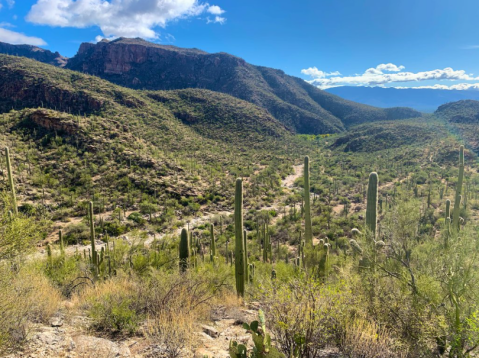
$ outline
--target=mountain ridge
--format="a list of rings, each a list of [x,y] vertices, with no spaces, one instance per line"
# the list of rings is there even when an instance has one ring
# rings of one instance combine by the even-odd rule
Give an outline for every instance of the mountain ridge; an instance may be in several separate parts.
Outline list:
[[[111,41],[104,40],[96,44],[82,44],[77,55],[69,59],[65,67],[69,69],[94,75],[119,85],[135,89],[150,90],[171,90],[191,88],[202,88],[231,95],[266,109],[272,115],[294,131],[301,134],[318,134],[342,132],[351,126],[371,121],[409,118],[422,116],[419,112],[404,108],[394,108],[386,110],[352,102],[318,89],[299,78],[287,75],[283,71],[261,66],[251,65],[241,58],[221,52],[212,54],[196,49],[183,49],[175,46],[154,44],[141,39],[132,39],[121,38]]]

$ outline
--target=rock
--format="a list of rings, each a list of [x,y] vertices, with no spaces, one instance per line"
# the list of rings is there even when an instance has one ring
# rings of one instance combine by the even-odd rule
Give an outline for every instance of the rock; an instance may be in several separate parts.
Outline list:
[[[63,326],[63,322],[61,318],[57,317],[53,317],[55,318],[52,318],[50,323],[52,327],[59,327]]]
[[[205,333],[214,338],[217,338],[219,336],[219,332],[213,327],[206,325],[202,325],[202,328]]]
[[[101,338],[90,336],[81,335],[76,338],[76,346],[79,347],[75,350],[82,356],[88,357],[121,358],[127,358],[131,357],[131,354],[129,348],[114,342]]]

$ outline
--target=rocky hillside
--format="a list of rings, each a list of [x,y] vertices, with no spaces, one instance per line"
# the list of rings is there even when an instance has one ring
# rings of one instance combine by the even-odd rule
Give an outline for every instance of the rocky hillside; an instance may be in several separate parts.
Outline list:
[[[0,53],[5,54],[29,58],[56,66],[63,67],[66,65],[68,58],[61,55],[57,52],[54,53],[48,50],[43,49],[35,46],[29,45],[14,45],[2,42],[0,42]]]
[[[225,53],[216,53],[212,54],[196,49],[186,49],[155,44],[139,39],[129,39],[121,38],[113,41],[104,40],[96,44],[86,43],[82,44],[76,56],[68,60],[67,68],[97,76],[117,84],[135,89],[164,90],[194,88],[207,89],[228,94],[247,101],[265,109],[273,116],[295,132],[311,134],[340,132],[351,126],[365,122],[416,117],[422,116],[419,112],[406,108],[381,109],[352,102],[318,89],[299,78],[286,75],[283,71],[249,64],[242,59]]]
[[[435,115],[440,118],[448,122],[451,130],[460,136],[470,148],[471,148],[477,153],[479,153],[479,131],[478,127],[479,121],[479,101],[471,100],[460,100],[462,101],[453,102],[442,105],[436,110]]]
[[[479,101],[471,100],[460,100],[462,101],[453,102],[442,105],[436,110],[435,114],[451,122],[458,123],[479,123]]]

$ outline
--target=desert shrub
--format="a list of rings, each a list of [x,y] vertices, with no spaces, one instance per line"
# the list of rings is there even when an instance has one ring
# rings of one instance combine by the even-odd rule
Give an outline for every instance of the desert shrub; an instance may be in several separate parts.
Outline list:
[[[135,281],[121,275],[108,281],[98,283],[93,287],[87,288],[81,295],[82,307],[86,309],[92,321],[92,326],[95,330],[109,332],[107,333],[123,332],[132,333],[136,331],[142,319],[140,308],[136,299],[138,288]]]
[[[356,307],[360,307],[358,298],[354,296],[344,283],[328,285],[323,285],[313,279],[291,279],[288,283],[274,284],[269,288],[265,287],[263,300],[266,314],[270,323],[269,327],[281,349],[287,356],[304,357],[319,357],[323,349],[328,345],[335,345],[340,339],[344,331],[348,317],[358,314]]]
[[[65,241],[69,244],[75,244],[81,242],[90,238],[90,231],[89,226],[85,223],[81,222],[77,224],[71,224],[66,228],[64,236]]]
[[[195,343],[195,339],[193,334],[194,330],[194,323],[190,316],[177,312],[176,314],[170,313],[151,318],[147,321],[145,331],[146,336],[162,346],[164,352],[168,358],[176,358],[181,356],[184,351],[191,351]]]
[[[345,327],[345,331],[340,341],[339,348],[344,355],[349,358],[398,358],[407,356],[404,350],[402,354],[395,352],[394,341],[390,337],[388,331],[379,327],[375,324],[364,320],[356,320]]]

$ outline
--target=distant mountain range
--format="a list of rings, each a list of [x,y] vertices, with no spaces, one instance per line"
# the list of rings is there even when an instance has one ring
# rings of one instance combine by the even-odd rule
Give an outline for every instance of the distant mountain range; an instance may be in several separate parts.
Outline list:
[[[141,39],[132,39],[120,38],[113,41],[104,40],[96,44],[83,43],[76,56],[67,60],[59,54],[29,46],[19,46],[0,44],[0,53],[15,54],[69,69],[97,76],[119,85],[142,90],[173,90],[191,88],[206,89],[227,94],[254,104],[265,109],[288,128],[297,133],[316,134],[341,132],[353,125],[374,121],[421,117],[421,112],[408,108],[378,108],[353,102],[321,90],[299,78],[287,75],[283,71],[265,67],[251,65],[242,59],[226,53],[216,53],[212,54],[196,49],[187,49],[150,43]]]
[[[475,90],[452,90],[430,89],[402,89],[374,87],[358,87],[344,86],[327,89],[326,91],[339,96],[348,100],[382,108],[393,107],[409,107],[422,112],[432,113],[440,106],[446,103],[469,99],[474,100],[479,100],[479,91]]]

